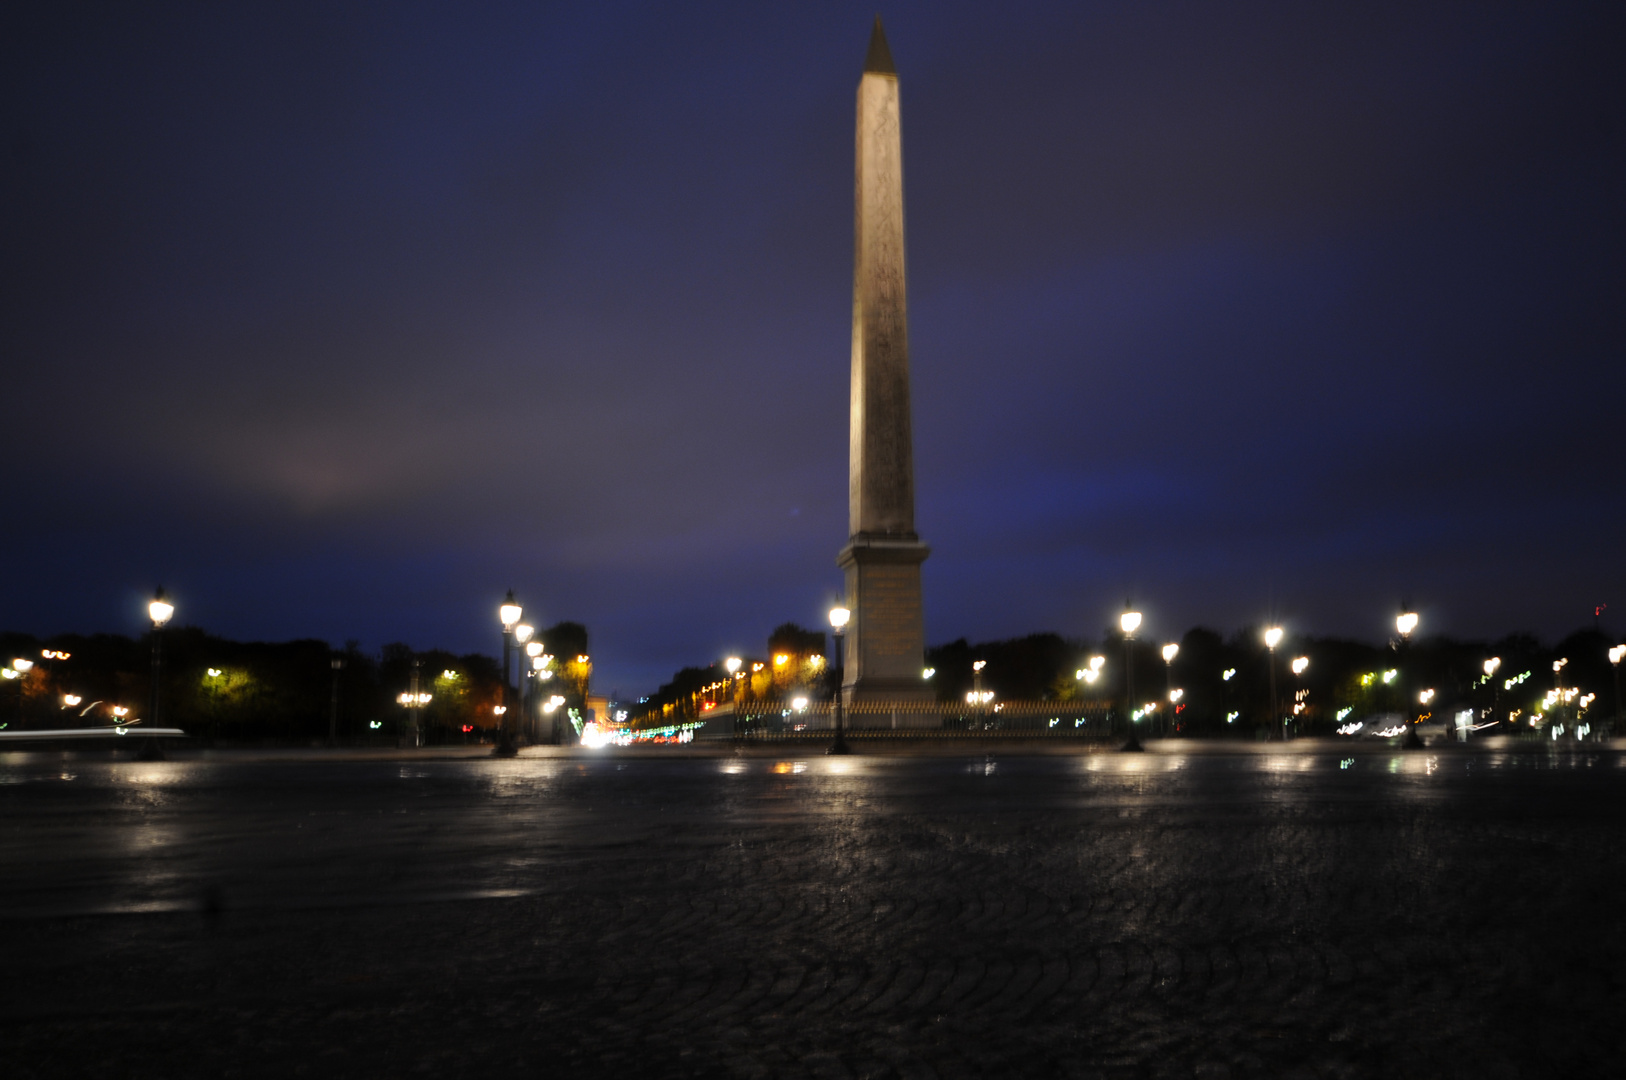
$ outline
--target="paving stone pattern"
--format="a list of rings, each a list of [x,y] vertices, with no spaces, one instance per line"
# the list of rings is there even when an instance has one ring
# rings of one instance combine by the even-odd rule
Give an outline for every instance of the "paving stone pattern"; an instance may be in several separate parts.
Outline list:
[[[0,759],[0,893],[4,1070],[9,1077],[335,1076],[1106,1077],[1560,1077],[1622,1074],[1626,769],[1615,753],[1346,753],[1314,747],[1275,751],[827,759],[558,757],[509,761],[267,761],[244,757],[146,764],[40,755]]]

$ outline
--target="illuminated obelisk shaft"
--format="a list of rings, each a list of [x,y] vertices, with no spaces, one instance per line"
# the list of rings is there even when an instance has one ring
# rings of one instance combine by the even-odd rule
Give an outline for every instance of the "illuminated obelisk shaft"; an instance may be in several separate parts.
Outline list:
[[[837,560],[846,573],[847,601],[854,615],[845,640],[843,692],[850,703],[881,699],[918,701],[932,697],[922,678],[924,635],[921,598],[921,564],[930,552],[915,533],[905,273],[903,191],[898,80],[878,16],[857,95],[854,285],[851,384],[850,474],[850,539]]]

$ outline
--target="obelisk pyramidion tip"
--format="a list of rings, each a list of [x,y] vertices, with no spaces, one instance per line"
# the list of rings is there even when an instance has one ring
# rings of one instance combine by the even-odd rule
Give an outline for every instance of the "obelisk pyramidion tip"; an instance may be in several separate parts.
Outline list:
[[[877,13],[864,69],[865,74],[873,73],[893,76],[897,74],[882,25],[881,18]]]

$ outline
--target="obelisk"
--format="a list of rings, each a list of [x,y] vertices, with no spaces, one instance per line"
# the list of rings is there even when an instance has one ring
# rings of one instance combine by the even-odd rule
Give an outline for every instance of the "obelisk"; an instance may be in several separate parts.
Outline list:
[[[837,559],[846,576],[847,603],[853,613],[845,639],[843,694],[848,703],[925,701],[934,696],[923,679],[924,643],[920,567],[930,552],[915,533],[905,274],[903,191],[898,78],[878,15],[857,94],[854,283],[852,334],[849,497],[850,538]],[[926,714],[859,714],[853,716],[855,727],[930,722]]]

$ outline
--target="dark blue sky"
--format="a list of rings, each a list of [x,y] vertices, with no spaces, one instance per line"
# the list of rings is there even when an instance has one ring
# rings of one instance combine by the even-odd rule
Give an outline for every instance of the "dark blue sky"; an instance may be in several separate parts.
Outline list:
[[[0,627],[41,632],[140,629],[141,600],[159,580],[177,596],[180,619],[235,638],[313,637],[493,650],[496,601],[512,585],[538,618],[588,624],[601,687],[647,692],[678,666],[761,645],[777,622],[816,623],[841,586],[833,558],[845,539],[853,100],[874,6],[821,4],[13,5],[0,26],[5,148],[0,247],[6,485]],[[1426,632],[1563,634],[1608,602],[1626,626],[1626,356],[1626,37],[1622,5],[1230,3],[1206,4],[896,4],[883,10],[902,82],[919,528],[935,552],[925,568],[928,640],[1101,631],[1132,594],[1156,636],[1276,618],[1301,631],[1381,638],[1402,598],[1423,610]]]

